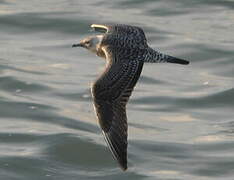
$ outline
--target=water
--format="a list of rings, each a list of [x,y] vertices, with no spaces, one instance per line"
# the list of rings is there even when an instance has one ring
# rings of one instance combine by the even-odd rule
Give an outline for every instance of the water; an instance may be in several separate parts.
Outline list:
[[[234,50],[233,46],[234,40],[234,1],[230,0],[177,0],[160,0],[156,1],[132,0],[119,1],[97,0],[93,1],[53,0],[42,1],[30,0],[13,1],[9,0],[0,0],[0,153],[0,179],[7,180],[28,180],[35,179],[39,180],[112,179],[144,180],[165,179],[169,180],[193,179],[197,180],[216,179],[233,179],[234,173],[234,114],[233,110],[234,102]],[[171,55],[189,60],[191,64],[187,66],[183,66],[172,64],[155,64],[145,65],[141,78],[128,105],[129,139],[128,157],[129,163],[129,170],[123,174],[107,149],[94,115],[89,88],[90,84],[101,71],[104,65],[104,61],[84,50],[71,48],[72,44],[76,43],[82,38],[92,34],[89,30],[90,23],[111,23],[137,24],[145,30],[150,45],[154,48]]]

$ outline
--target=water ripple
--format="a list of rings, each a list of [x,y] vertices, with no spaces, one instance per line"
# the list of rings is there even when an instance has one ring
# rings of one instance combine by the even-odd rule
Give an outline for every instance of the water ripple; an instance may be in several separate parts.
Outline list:
[[[87,28],[91,23],[88,22],[88,19],[86,22],[82,20],[82,21],[77,20],[65,19],[54,18],[49,16],[54,14],[50,13],[17,13],[18,14],[14,14],[4,15],[0,16],[1,26],[1,30],[4,30],[13,33],[17,32],[18,33],[26,33],[24,32],[32,33],[44,31],[62,32],[63,33],[74,34],[80,33],[78,34],[83,34],[87,33]]]
[[[0,52],[1,56],[0,61],[0,168],[1,180],[26,180],[37,179],[41,180],[112,179],[132,179],[136,180],[173,179],[183,180],[192,179],[196,180],[205,179],[233,179],[234,155],[233,134],[234,130],[233,111],[234,102],[233,75],[233,59],[234,55],[233,46],[233,6],[232,0],[214,0],[165,0],[126,0],[116,1],[98,0],[88,1],[84,0],[74,1],[61,0],[33,1],[20,0],[22,1],[0,0],[0,37],[1,41]],[[145,32],[149,43],[153,48],[171,55],[187,59],[192,63],[187,66],[182,66],[171,64],[149,64],[144,66],[144,71],[127,107],[129,127],[128,161],[129,169],[124,174],[119,168],[107,148],[93,112],[89,86],[90,81],[96,78],[97,69],[104,66],[104,62],[82,49],[71,48],[71,44],[77,42],[84,36],[94,34],[88,30],[91,23],[110,23],[108,22],[129,24],[141,26]]]
[[[232,107],[234,105],[234,101],[230,98],[234,97],[234,90],[233,88],[224,91],[199,97],[187,98],[182,97],[180,98],[172,97],[152,96],[137,98],[133,99],[131,102],[135,104],[156,105],[162,106],[165,105],[171,106],[175,106],[178,108],[193,108],[191,109],[198,108],[203,108],[201,107],[212,108],[217,107],[228,108]]]

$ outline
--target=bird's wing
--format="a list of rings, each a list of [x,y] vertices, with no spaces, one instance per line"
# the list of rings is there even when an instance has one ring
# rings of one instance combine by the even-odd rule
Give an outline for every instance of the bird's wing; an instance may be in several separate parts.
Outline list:
[[[144,32],[141,28],[134,26],[126,25],[122,24],[108,25],[92,24],[91,26],[95,31],[105,33],[104,37],[102,41],[102,45],[107,45],[111,44],[116,47],[122,47],[130,49],[145,49],[148,47],[146,38]]]
[[[107,60],[107,65],[105,70],[92,86],[92,94],[94,101],[94,105],[95,109],[98,119],[100,125],[104,136],[109,148],[112,153],[114,157],[119,163],[122,169],[125,170],[127,169],[127,128],[128,130],[126,111],[126,105],[136,83],[139,77],[142,70],[143,65],[143,61],[139,61],[130,57],[125,56],[121,54],[119,49],[108,47],[102,49],[105,52]]]
[[[140,27],[127,25],[122,24],[108,25],[96,24],[92,24],[91,26],[95,31],[104,33],[117,34],[126,35],[131,36],[138,37],[142,38],[139,40],[143,41],[146,41],[145,33],[144,32]]]

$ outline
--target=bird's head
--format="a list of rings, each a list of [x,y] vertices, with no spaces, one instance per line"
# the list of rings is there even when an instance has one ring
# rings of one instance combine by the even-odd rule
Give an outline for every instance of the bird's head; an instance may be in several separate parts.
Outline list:
[[[91,36],[84,39],[80,41],[81,42],[77,44],[73,44],[72,48],[73,47],[82,47],[87,49],[94,53],[97,53],[98,49],[103,37],[102,35],[99,35],[95,36]]]

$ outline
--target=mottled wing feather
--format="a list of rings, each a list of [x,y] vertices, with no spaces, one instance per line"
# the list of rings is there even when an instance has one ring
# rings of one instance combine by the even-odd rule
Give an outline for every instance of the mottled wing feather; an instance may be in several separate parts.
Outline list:
[[[102,131],[105,139],[111,152],[112,152],[113,156],[118,162],[123,170],[126,170],[127,168],[127,128],[127,122],[126,111],[125,107],[120,104],[117,101],[116,104],[112,105],[113,115],[113,119],[112,119],[110,128],[107,131],[103,130]]]
[[[109,148],[112,153],[114,157],[119,163],[122,169],[125,170],[127,169],[127,133],[128,125],[127,127],[126,105],[136,83],[139,77],[142,70],[143,62],[141,61],[125,59],[124,60],[125,56],[117,55],[119,53],[113,54],[113,50],[109,48],[110,49],[106,51],[109,64],[104,72],[94,84],[92,88],[92,93],[94,100],[94,105],[102,131]]]
[[[144,32],[140,27],[127,25],[121,24],[110,25],[110,24],[105,25],[97,24],[92,24],[91,26],[95,31],[105,33],[119,34],[124,35],[131,35],[137,37],[141,37],[142,40],[146,41],[145,33]]]

